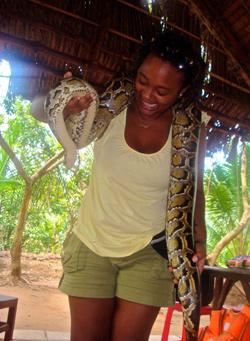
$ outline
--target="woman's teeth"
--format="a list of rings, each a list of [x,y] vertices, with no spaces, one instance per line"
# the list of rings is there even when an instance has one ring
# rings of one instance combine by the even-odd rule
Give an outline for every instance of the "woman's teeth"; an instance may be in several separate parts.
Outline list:
[[[157,105],[158,104],[151,104],[143,101],[141,102],[143,106],[143,107],[149,110],[153,110],[156,109]]]

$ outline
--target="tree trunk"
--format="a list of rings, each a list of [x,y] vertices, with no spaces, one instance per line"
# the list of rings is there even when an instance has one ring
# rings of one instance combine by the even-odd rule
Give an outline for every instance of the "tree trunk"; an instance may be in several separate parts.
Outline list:
[[[64,151],[62,151],[57,154],[50,159],[34,174],[31,177],[26,174],[25,170],[22,164],[14,152],[8,144],[4,139],[0,132],[0,145],[11,159],[19,175],[25,182],[25,190],[19,215],[17,227],[15,231],[13,241],[10,252],[11,254],[11,272],[10,274],[13,284],[17,284],[21,277],[21,256],[22,248],[23,234],[25,227],[32,191],[32,187],[34,183],[47,174],[55,168],[62,162],[62,158],[64,154]]]
[[[243,212],[240,220],[237,226],[219,241],[212,252],[207,256],[208,263],[212,266],[215,265],[216,261],[224,247],[228,244],[242,232],[248,225],[250,221],[250,207],[248,198],[247,181],[247,161],[246,146],[244,142],[243,143],[242,153],[241,160],[241,180],[242,194]]]
[[[215,265],[216,261],[224,247],[229,244],[232,240],[238,236],[240,232],[244,230],[245,227],[247,227],[250,221],[250,208],[244,211],[240,221],[238,225],[218,242],[215,247],[213,251],[207,257],[208,262],[211,266]]]
[[[27,217],[28,210],[32,192],[32,185],[26,183],[24,195],[19,215],[17,227],[15,231],[14,237],[10,252],[11,254],[11,279],[14,285],[15,284],[16,284],[20,278],[21,274],[21,256],[22,248],[23,234]]]

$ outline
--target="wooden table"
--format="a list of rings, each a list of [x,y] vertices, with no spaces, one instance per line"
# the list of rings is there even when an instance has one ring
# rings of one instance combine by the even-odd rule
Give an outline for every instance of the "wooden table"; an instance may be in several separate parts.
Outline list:
[[[247,299],[250,305],[250,269],[246,269],[234,267],[230,268],[225,268],[214,266],[205,266],[204,272],[206,276],[214,281],[213,292],[213,301],[212,305],[213,309],[221,309],[229,292],[233,285],[237,282],[241,283]],[[206,282],[203,282],[203,292],[206,285]]]

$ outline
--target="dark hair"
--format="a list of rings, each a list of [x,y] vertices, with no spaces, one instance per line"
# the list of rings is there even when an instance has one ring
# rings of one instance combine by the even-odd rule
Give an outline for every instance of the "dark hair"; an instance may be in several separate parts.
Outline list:
[[[172,30],[168,29],[159,34],[155,37],[145,42],[139,53],[138,59],[136,63],[136,72],[145,59],[149,54],[153,54],[168,62],[182,72],[184,76],[184,82],[183,87],[188,87],[181,101],[186,104],[189,102],[194,101],[200,94],[204,80],[206,65],[198,52],[196,52],[191,43],[181,35]]]

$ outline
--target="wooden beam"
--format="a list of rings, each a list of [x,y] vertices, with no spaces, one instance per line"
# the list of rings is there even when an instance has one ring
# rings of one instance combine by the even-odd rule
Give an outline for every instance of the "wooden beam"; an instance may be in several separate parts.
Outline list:
[[[35,55],[39,53],[40,52],[53,56],[66,62],[81,65],[87,64],[89,61],[76,57],[66,54],[62,52],[58,52],[50,48],[44,46],[38,42],[25,39],[18,38],[2,32],[0,32],[0,41],[3,41],[7,48],[7,44],[10,43],[16,45],[23,46],[32,50],[34,54]]]
[[[39,0],[27,0],[30,2],[38,5],[42,7],[48,8],[54,11],[65,15],[81,21],[94,26],[97,28],[100,28],[100,24],[98,24],[82,16],[76,15],[70,12],[63,10],[58,7],[53,6],[45,3]],[[141,43],[141,41],[131,36],[124,34],[123,33],[113,29],[108,29],[107,31],[111,33],[121,37],[127,40],[133,41],[139,44]]]
[[[110,76],[113,75],[113,71],[105,67],[92,62],[93,61],[87,61],[80,58],[76,57],[56,51],[47,47],[45,47],[41,44],[24,39],[19,38],[15,38],[5,33],[0,33],[0,41],[3,41],[5,44],[12,43],[17,45],[23,47],[23,46],[32,50],[34,55],[34,56],[40,52],[50,55],[63,60],[63,62],[72,64],[77,65],[85,65],[91,68],[91,67],[96,68],[100,70],[110,74]],[[250,90],[246,88],[240,86],[234,83],[229,81],[222,77],[214,73],[211,73],[211,76],[235,88],[248,94],[250,94]],[[129,58],[125,59],[132,61],[132,58],[128,59]],[[35,64],[35,59],[34,62]]]
[[[46,3],[43,2],[45,1],[35,0],[27,0],[32,3],[33,3],[42,7],[44,7],[57,12],[73,18],[84,22],[88,24],[92,25],[96,27],[99,27],[99,24],[88,19],[70,12],[64,10],[58,7],[56,7]]]
[[[225,51],[232,63],[236,68],[235,72],[238,73],[238,76],[245,81],[250,88],[250,77],[248,73],[244,68],[241,63],[238,57],[238,53],[245,57],[240,58],[245,60],[247,60],[247,58],[244,54],[241,47],[235,40],[235,39],[230,31],[230,27],[224,25],[218,17],[214,10],[212,14],[210,9],[208,9],[203,1],[197,0],[189,0],[190,4],[193,8],[195,12],[200,18],[214,37],[218,40],[223,47]],[[237,50],[237,56],[234,48],[230,48],[227,43],[231,41],[233,46],[236,46]]]
[[[98,22],[99,26],[97,29],[97,33],[95,38],[91,40],[90,49],[90,59],[92,60],[99,59],[95,57],[98,56],[101,51],[103,43],[108,32],[107,32],[109,27],[108,26],[109,20],[111,13],[112,5],[114,0],[104,1],[103,5]]]
[[[57,58],[60,58],[67,62],[75,64],[80,64],[91,65],[89,61],[83,60],[80,58],[75,57],[55,51],[46,47],[46,48],[39,44],[25,40],[23,45],[26,46],[29,44],[32,44],[28,46],[34,50],[34,54],[38,50],[49,55],[53,55]],[[214,73],[211,73],[211,76],[235,88],[248,94],[250,93],[250,90],[228,80]],[[138,44],[141,44],[141,41],[132,37],[112,29],[107,30],[113,34],[115,34],[129,40],[133,41]],[[148,15],[148,16],[152,16],[148,12],[142,9],[123,0],[116,0],[120,2]],[[28,0],[34,3],[48,7],[54,10],[57,10],[57,8],[51,5],[45,4],[38,0]],[[103,49],[104,52],[110,54],[123,58],[124,60],[128,60],[132,61],[132,58],[124,57],[119,55],[115,52],[110,51]],[[59,9],[62,13],[67,15],[71,15],[69,12]],[[110,72],[112,70],[102,67],[106,72]],[[76,19],[79,19],[79,16],[72,14]],[[7,40],[14,39],[10,35]],[[160,18],[155,16],[156,20],[160,20]],[[62,33],[62,36],[67,37],[67,35]],[[47,29],[51,29],[51,27],[47,27]],[[86,43],[86,42],[82,40],[82,43]],[[81,39],[78,41],[81,42]]]
[[[109,69],[101,65],[92,63],[91,61],[87,61],[83,59],[76,57],[60,52],[58,52],[52,49],[45,47],[39,43],[34,42],[19,38],[15,38],[5,33],[0,32],[0,41],[4,41],[5,45],[9,43],[23,47],[25,47],[31,49],[34,55],[34,57],[40,52],[53,56],[58,59],[62,59],[64,63],[68,63],[76,65],[88,66],[89,68],[93,67],[97,69],[98,70],[113,74],[112,70]],[[35,58],[34,60],[34,65],[35,63]]]
[[[94,22],[90,22],[89,20],[86,21],[85,18],[79,16],[51,5],[45,4],[42,2],[38,0],[28,0],[34,3],[38,4],[51,9],[58,12],[72,17],[76,19],[82,20],[88,23],[92,24],[96,24]],[[115,0],[118,2],[150,17],[159,21],[162,19],[158,16],[152,15],[147,11],[135,5],[124,0]],[[211,76],[223,82],[249,94],[250,94],[250,89],[245,88],[222,77],[212,72],[211,71]],[[138,44],[142,44],[142,41],[118,31],[113,29],[106,30],[110,33],[114,34],[123,38],[134,42]],[[176,25],[175,24],[167,23],[171,26],[182,31],[183,32],[187,34],[193,38],[198,40],[201,41],[200,37],[196,36],[188,31],[182,29]],[[95,25],[100,29],[99,24]],[[215,48],[217,47],[213,46],[211,47]],[[186,0],[185,3],[187,4]]]
[[[46,32],[47,30],[48,32],[52,31],[58,34],[62,39],[66,39],[70,40],[79,44],[89,44],[89,41],[85,40],[81,36],[77,35],[72,36],[72,34],[68,34],[59,30],[53,26],[46,24],[41,24],[29,18],[22,18],[15,13],[12,13],[8,8],[8,13],[10,14],[13,19],[14,17],[16,21],[20,21],[23,25],[27,24],[31,25],[36,29],[38,29]],[[117,57],[125,61],[133,61],[133,60],[130,56],[125,54],[119,53],[119,51],[112,51],[104,47],[102,47],[102,51],[109,55]],[[0,13],[0,17],[1,19],[1,15]]]
[[[244,99],[244,101],[235,96],[226,95],[226,94],[219,90],[216,90],[210,87],[208,86],[210,85],[206,85],[204,88],[206,92],[207,92],[212,96],[216,96],[215,99],[217,97],[227,102],[237,104],[235,105],[239,105],[242,107],[249,108],[250,106],[249,100]]]
[[[124,0],[115,0],[118,2],[124,5],[133,9],[138,12],[143,14],[158,21],[158,22],[162,21],[162,18],[158,16],[150,14],[150,13],[142,8],[135,5],[131,3]],[[198,41],[202,42],[202,38],[186,30],[172,22],[168,21],[167,20],[167,25],[181,32]],[[211,47],[213,49],[225,54],[225,51],[217,46],[209,42],[207,42],[207,45]],[[189,5],[186,0],[185,1],[180,0],[178,1],[186,5]]]
[[[243,137],[242,132],[235,131],[233,130],[229,130],[225,128],[217,127],[208,122],[207,128],[211,128],[215,131],[220,133],[221,134],[226,135],[230,134],[228,135],[236,135],[240,137]],[[248,132],[247,132],[243,135],[245,136],[247,134],[248,136]],[[249,138],[250,140],[250,135]]]
[[[82,16],[77,15],[72,13],[68,11],[63,10],[58,7],[53,6],[45,3],[39,0],[27,0],[30,2],[41,6],[42,7],[48,8],[59,13],[69,16],[73,18],[94,26],[99,27],[100,25]],[[116,1],[121,3],[126,6],[128,6],[139,12],[140,12],[160,22],[162,19],[158,16],[152,15],[148,12],[145,10],[126,1],[122,0],[116,0]],[[128,40],[133,41],[140,44],[142,42],[136,38],[113,29],[108,29],[109,32]],[[173,23],[169,22],[167,22],[168,25],[182,32],[196,40],[201,41],[203,40],[199,37]],[[208,42],[208,46],[209,46],[214,49],[219,51],[224,54],[225,52],[217,46]]]
[[[213,118],[220,120],[230,125],[236,126],[235,125],[237,124],[246,129],[250,132],[250,120],[244,120],[240,121],[236,119],[223,115],[220,111],[211,109],[211,108],[204,105],[199,105],[199,109],[208,113],[208,115],[212,117]],[[215,126],[214,128],[216,128]]]
[[[248,94],[250,94],[250,89],[243,87],[235,83],[230,81],[219,75],[212,72],[210,73],[211,77],[212,77],[221,81],[224,83],[225,83],[239,90]]]
[[[57,7],[47,4],[39,0],[28,0],[31,2],[40,6],[45,7],[62,14],[69,16],[73,18],[94,26],[99,27],[100,25],[88,19]],[[159,16],[152,15],[147,11],[135,5],[124,0],[115,0],[118,2],[150,17],[158,21],[162,20]],[[114,34],[123,38],[134,42],[140,45],[142,42],[136,38],[113,29],[109,28],[107,31],[110,33]],[[201,42],[203,40],[199,37],[184,29],[171,22],[167,22],[168,25],[180,31]],[[235,58],[233,56],[233,64],[235,64],[240,71],[241,76],[246,82],[250,87],[250,79],[244,70]],[[218,50],[223,53],[226,51],[221,50],[216,46],[208,42],[207,41],[207,45],[214,49]],[[196,6],[197,0],[190,0],[194,7],[197,12],[197,4]],[[218,38],[213,29],[212,34],[221,42]],[[211,32],[210,25],[209,24],[208,28]],[[221,44],[225,48],[226,44]],[[226,48],[227,54],[228,56],[228,48]],[[204,19],[204,15],[202,15],[202,19]],[[207,24],[207,20],[205,20],[205,24]],[[201,12],[199,8],[198,6],[199,12]],[[232,60],[232,56],[231,57]]]
[[[19,60],[24,63],[29,64],[34,68],[43,72],[59,79],[62,79],[63,73],[66,71],[63,69],[61,69],[50,67],[46,65],[41,62],[37,63],[38,64],[34,63],[33,59],[25,57],[22,57],[18,56],[18,60]],[[36,78],[39,82],[39,79],[42,77],[39,75],[33,76],[29,75],[15,76],[17,75],[6,76],[0,75],[0,78],[8,78],[12,79],[25,78],[29,79],[34,78],[32,79]],[[95,88],[99,88],[100,86],[101,85],[93,81],[91,81],[91,85],[95,87]],[[1,58],[1,54],[0,52],[0,56]]]
[[[143,44],[142,43],[142,41],[137,39],[138,38],[135,38],[131,36],[125,34],[116,30],[112,29],[108,29],[108,32],[114,34],[127,40],[132,41],[139,45]]]

